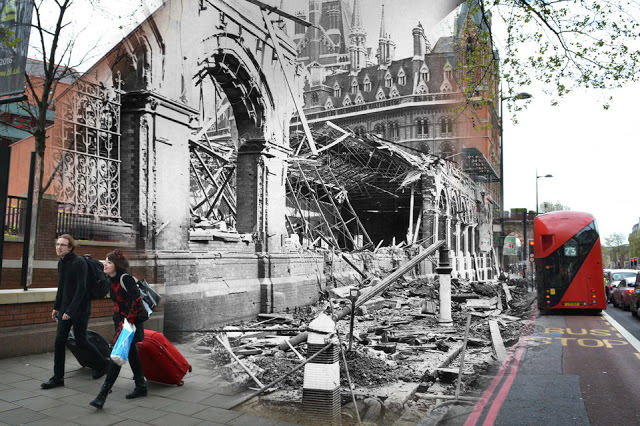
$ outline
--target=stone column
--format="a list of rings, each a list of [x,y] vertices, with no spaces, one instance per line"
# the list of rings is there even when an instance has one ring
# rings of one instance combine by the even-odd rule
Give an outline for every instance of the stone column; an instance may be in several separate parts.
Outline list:
[[[143,90],[125,94],[122,98],[121,153],[121,211],[123,220],[132,224],[138,233],[137,247],[161,250],[185,250],[188,246],[190,187],[189,138],[191,134],[191,120],[197,112],[188,106],[154,92]]]

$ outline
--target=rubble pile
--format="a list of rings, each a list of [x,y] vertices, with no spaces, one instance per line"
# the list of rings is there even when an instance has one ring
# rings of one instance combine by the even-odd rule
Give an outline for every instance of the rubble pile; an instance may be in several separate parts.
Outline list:
[[[438,325],[438,282],[420,279],[396,282],[355,310],[353,336],[350,332],[350,321],[338,321],[336,325],[352,385],[350,390],[341,356],[340,361],[344,423],[349,425],[354,410],[351,393],[365,409],[371,408],[368,421],[379,424],[390,424],[396,421],[411,423],[418,416],[424,416],[436,405],[434,395],[454,395],[457,384],[463,395],[487,368],[504,357],[505,348],[517,342],[523,321],[527,317],[535,294],[527,291],[526,283],[517,280],[481,282],[452,279],[452,307],[453,327]],[[263,404],[262,416],[267,403],[270,411],[284,403],[290,405],[300,401],[303,382],[304,368],[287,375],[306,358],[305,343],[283,352],[278,346],[304,329],[306,324],[321,312],[332,314],[351,306],[349,296],[350,286],[331,289],[327,298],[316,305],[290,314],[261,315],[256,322],[226,326],[227,344],[211,333],[203,334],[198,345],[210,349],[212,365],[217,368],[221,378],[237,389],[249,387],[258,388],[281,377],[287,377],[252,407]],[[465,334],[468,315],[471,319],[466,342]],[[463,349],[465,353],[463,367],[459,363]]]

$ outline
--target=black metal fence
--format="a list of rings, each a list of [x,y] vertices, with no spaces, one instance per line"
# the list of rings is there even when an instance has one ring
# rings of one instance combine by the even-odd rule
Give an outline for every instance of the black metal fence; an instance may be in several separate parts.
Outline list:
[[[22,236],[24,233],[24,229],[26,206],[27,199],[23,197],[8,196],[7,199],[6,212],[5,216],[4,231],[5,235],[14,236]]]
[[[120,221],[106,221],[94,215],[84,214],[80,214],[74,211],[74,206],[69,204],[59,203],[57,205],[56,230],[56,236],[64,234],[69,234],[80,240],[115,241],[129,239],[132,235],[132,231],[131,226]],[[22,197],[9,196],[7,199],[7,204],[4,228],[5,235],[14,236],[24,236],[24,227],[26,211],[26,198]]]

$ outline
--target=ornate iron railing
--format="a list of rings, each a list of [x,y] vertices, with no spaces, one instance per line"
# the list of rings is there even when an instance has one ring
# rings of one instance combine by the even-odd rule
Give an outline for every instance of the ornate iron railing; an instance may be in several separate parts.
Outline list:
[[[120,219],[120,129],[121,83],[118,78],[114,85],[110,88],[101,83],[95,83],[79,80],[74,85],[72,91],[56,103],[56,121],[52,140],[53,158],[59,169],[53,182],[53,188],[60,202],[72,206],[73,213],[80,215],[91,215],[106,219]]]

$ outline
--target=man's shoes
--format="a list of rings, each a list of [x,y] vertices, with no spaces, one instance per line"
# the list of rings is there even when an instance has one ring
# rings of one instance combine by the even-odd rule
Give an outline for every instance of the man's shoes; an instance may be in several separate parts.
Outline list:
[[[44,389],[49,389],[57,387],[64,386],[64,379],[58,379],[54,377],[51,377],[47,382],[41,383],[41,388]]]

